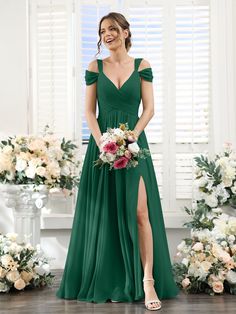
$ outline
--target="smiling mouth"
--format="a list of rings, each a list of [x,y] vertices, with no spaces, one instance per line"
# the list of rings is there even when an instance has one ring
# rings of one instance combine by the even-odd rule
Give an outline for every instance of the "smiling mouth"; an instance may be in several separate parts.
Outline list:
[[[109,44],[113,42],[115,40],[114,39],[106,41],[107,44]]]

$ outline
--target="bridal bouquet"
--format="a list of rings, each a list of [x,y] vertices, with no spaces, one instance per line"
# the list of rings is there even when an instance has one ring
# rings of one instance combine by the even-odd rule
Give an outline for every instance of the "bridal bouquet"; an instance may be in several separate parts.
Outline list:
[[[138,166],[138,158],[145,158],[150,155],[150,151],[145,148],[141,149],[137,143],[137,137],[134,131],[130,130],[127,123],[120,123],[119,128],[108,128],[106,132],[102,136],[100,140],[100,153],[99,158],[94,162],[94,166],[102,166],[105,164],[110,164],[109,170],[113,169],[118,169],[134,167]]]
[[[56,138],[48,129],[47,125],[42,136],[28,135],[20,135],[8,138],[0,141],[0,183],[7,184],[33,184],[37,186],[42,184],[46,185],[48,189],[61,189],[66,192],[72,190],[74,186],[78,183],[79,179],[76,173],[76,169],[79,165],[77,158],[77,146],[69,140],[61,139]]]
[[[15,233],[8,233],[5,235],[0,234],[0,292],[8,292],[15,289],[20,290],[51,285],[53,282],[54,275],[52,275],[50,271],[49,258],[46,257],[41,250],[40,245],[37,245],[36,248],[32,247],[30,243],[18,243],[17,239],[18,235]]]

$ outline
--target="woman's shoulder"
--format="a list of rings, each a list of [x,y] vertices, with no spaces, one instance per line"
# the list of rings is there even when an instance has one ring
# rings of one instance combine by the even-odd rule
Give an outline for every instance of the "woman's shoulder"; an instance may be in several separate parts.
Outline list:
[[[91,61],[90,62],[88,65],[88,71],[94,72],[98,72],[98,64],[97,59],[95,59]]]
[[[151,64],[150,63],[147,59],[141,58],[141,61],[139,65],[138,71],[141,71],[147,68],[151,68]]]

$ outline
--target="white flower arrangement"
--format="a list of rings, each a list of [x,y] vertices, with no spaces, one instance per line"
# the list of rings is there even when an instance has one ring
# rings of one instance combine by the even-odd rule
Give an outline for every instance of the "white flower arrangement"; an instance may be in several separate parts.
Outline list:
[[[191,238],[183,239],[177,247],[177,252],[173,266],[173,270],[177,285],[187,293],[195,293],[204,292],[212,295],[227,292],[232,294],[236,294],[236,216],[223,213],[223,208],[225,204],[230,205],[233,211],[236,206],[236,154],[232,151],[230,143],[226,143],[224,152],[215,156],[212,160],[204,157],[195,157],[197,164],[195,168],[195,178],[194,185],[195,189],[194,196],[195,197],[192,208],[184,208],[187,214],[191,216],[192,220],[183,225],[191,228]]]
[[[66,141],[64,137],[61,141],[53,135],[53,133],[48,130],[48,126],[47,124],[42,136],[28,135],[9,137],[6,139],[0,141],[0,183],[7,184],[34,184],[35,186],[46,185],[48,189],[54,190],[52,189],[67,191],[71,191],[79,182],[79,178],[76,174],[76,171],[79,166],[79,162],[77,159],[78,147],[70,140]]]
[[[194,191],[194,198],[195,200],[204,202],[207,205],[212,208],[225,204],[229,204],[236,208],[236,152],[231,149],[232,143],[225,143],[223,153],[215,155],[210,161],[209,158],[202,156],[195,158],[196,162],[195,170]]]
[[[22,290],[32,288],[40,287],[52,284],[54,276],[51,274],[50,269],[49,258],[46,257],[41,250],[40,245],[37,245],[36,248],[32,247],[30,243],[22,242],[24,243],[18,243],[17,240],[18,235],[15,233],[8,233],[5,235],[0,234],[0,292],[8,292],[12,290]]]

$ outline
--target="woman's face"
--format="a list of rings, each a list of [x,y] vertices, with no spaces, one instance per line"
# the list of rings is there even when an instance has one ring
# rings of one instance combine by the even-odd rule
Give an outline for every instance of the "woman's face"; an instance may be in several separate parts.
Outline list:
[[[123,45],[125,46],[125,38],[127,37],[128,33],[128,31],[127,30],[123,30],[119,25],[115,24],[114,23],[113,21],[108,19],[104,19],[101,24],[100,34],[102,43],[109,49],[112,50],[114,50]],[[116,28],[118,28],[120,32],[121,33],[118,33]]]

